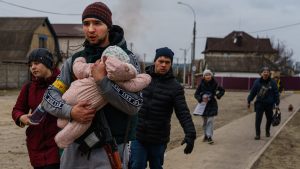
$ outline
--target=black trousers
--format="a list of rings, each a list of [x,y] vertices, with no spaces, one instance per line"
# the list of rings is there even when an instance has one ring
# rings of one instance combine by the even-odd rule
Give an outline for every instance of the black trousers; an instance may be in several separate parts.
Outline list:
[[[255,121],[256,135],[259,136],[260,136],[261,133],[260,128],[263,116],[264,112],[267,120],[266,124],[265,129],[266,132],[270,132],[271,122],[272,124],[273,109],[273,105],[260,103],[256,103],[255,105],[256,117]]]

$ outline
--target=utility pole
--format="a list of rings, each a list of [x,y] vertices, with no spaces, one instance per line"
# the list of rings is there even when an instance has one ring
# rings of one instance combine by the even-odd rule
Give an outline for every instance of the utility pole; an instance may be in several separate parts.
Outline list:
[[[184,51],[184,62],[183,75],[183,84],[185,87],[186,81],[185,82],[186,79],[186,59],[187,49],[183,49],[181,48],[179,49]]]
[[[144,53],[143,58],[143,65],[142,72],[144,73],[145,72],[146,62],[146,53]]]
[[[195,42],[196,36],[196,15],[195,11],[191,5],[184,3],[179,1],[178,3],[177,1],[178,4],[183,5],[189,8],[193,13],[194,20],[193,25],[193,36],[192,43],[191,60],[190,72],[191,74],[191,87],[194,88],[194,75],[196,70],[196,66],[194,65],[195,63],[194,64],[195,56],[195,52],[196,40]]]
[[[133,44],[134,43],[130,42],[130,51],[133,52]]]
[[[178,78],[179,70],[179,58],[177,56],[176,61],[177,59],[177,64],[176,75]]]
[[[191,68],[191,87],[194,88],[195,80],[195,75],[196,67],[194,61],[195,63],[195,46],[196,40],[195,42],[196,34],[196,27],[195,14],[194,16],[194,21],[193,34],[193,38],[192,49],[192,53]]]
[[[67,44],[66,55],[66,59],[69,58],[69,51],[70,45],[69,44],[69,40],[67,40]]]

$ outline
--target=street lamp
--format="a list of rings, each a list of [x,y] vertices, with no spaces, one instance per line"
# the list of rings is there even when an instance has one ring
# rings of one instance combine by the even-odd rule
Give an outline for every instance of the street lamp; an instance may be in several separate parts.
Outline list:
[[[194,88],[194,75],[196,68],[194,64],[195,54],[195,47],[196,43],[195,45],[196,33],[196,14],[194,10],[190,5],[179,1],[178,4],[186,6],[192,10],[194,18],[193,31],[192,49],[191,54],[191,65],[190,69],[191,75],[191,87]]]

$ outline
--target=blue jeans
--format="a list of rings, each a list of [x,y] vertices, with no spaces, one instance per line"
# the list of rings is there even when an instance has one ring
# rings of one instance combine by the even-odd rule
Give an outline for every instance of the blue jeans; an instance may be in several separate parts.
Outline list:
[[[205,136],[210,137],[210,139],[213,135],[213,126],[214,116],[208,116],[210,117],[205,116],[201,116],[203,117],[203,129]]]
[[[145,169],[147,166],[147,161],[149,161],[149,163],[150,169],[163,169],[164,155],[167,145],[165,144],[143,144],[137,140],[135,140],[131,142],[131,146],[130,163],[131,169]]]

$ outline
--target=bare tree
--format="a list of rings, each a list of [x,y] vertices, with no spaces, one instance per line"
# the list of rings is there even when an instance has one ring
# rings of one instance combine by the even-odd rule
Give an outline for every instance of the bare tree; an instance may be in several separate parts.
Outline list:
[[[286,45],[283,41],[278,40],[277,43],[273,43],[275,42],[271,40],[271,43],[274,49],[278,51],[278,55],[275,56],[274,60],[273,60],[276,65],[283,76],[284,75],[292,75],[293,73],[293,66],[294,62],[292,58],[293,54],[293,50],[292,49],[288,49]]]

